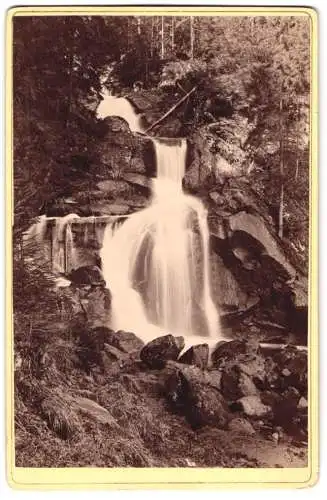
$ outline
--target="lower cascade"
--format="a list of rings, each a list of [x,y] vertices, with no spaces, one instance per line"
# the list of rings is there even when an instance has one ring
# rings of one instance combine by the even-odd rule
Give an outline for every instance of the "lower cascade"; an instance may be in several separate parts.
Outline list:
[[[201,201],[194,197],[183,193],[182,182],[185,171],[185,166],[187,143],[182,139],[173,140],[153,139],[156,153],[157,169],[157,178],[152,180],[152,197],[150,206],[133,214],[122,224],[108,224],[105,231],[101,256],[104,276],[112,294],[112,328],[132,331],[147,340],[161,334],[169,333],[190,336],[204,336],[217,339],[220,333],[218,312],[211,297],[209,263],[209,235],[207,223],[207,212]]]

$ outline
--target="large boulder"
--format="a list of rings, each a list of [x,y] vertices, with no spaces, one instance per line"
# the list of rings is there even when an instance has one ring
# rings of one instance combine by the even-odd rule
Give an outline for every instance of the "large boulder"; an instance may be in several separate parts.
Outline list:
[[[258,346],[256,342],[252,341],[235,340],[230,342],[220,343],[213,354],[213,365],[217,367],[222,372],[221,381],[221,391],[225,398],[230,401],[235,401],[242,397],[255,395],[259,394],[259,390],[266,388],[268,383],[268,367],[265,358],[258,353]]]
[[[207,368],[208,364],[209,356],[209,348],[208,344],[201,344],[192,346],[177,360],[181,363],[183,363],[196,366],[203,369]]]
[[[236,356],[240,354],[244,354],[248,351],[249,347],[246,340],[240,340],[236,339],[231,341],[220,341],[217,345],[213,352],[212,351],[211,359],[213,366],[218,367],[219,369],[220,364],[225,360],[234,360]]]
[[[249,395],[241,398],[236,402],[232,404],[231,409],[234,411],[242,411],[246,416],[257,419],[268,417],[272,415],[272,411],[271,407],[263,403],[259,395]]]
[[[76,286],[105,286],[105,281],[102,272],[98,266],[93,266],[83,266],[72,270],[68,276],[68,279]]]
[[[236,364],[232,364],[231,366],[226,367],[222,373],[221,386],[221,391],[223,395],[226,399],[230,401],[234,401],[244,396],[257,395],[259,392],[253,381],[251,377],[245,373],[241,371],[240,367]]]
[[[175,365],[175,369],[168,379],[166,386],[166,394],[170,403],[175,410],[183,414],[191,425],[196,428],[208,425],[220,428],[224,428],[228,425],[229,417],[228,407],[224,399],[219,390],[220,384],[220,377],[219,372],[206,372],[194,366],[181,365]]]
[[[105,132],[105,136],[110,138],[111,139],[117,135],[118,140],[118,136],[123,134],[130,135],[131,131],[128,123],[126,120],[119,116],[109,116],[105,118],[104,118],[102,124],[103,122],[103,129]]]
[[[106,343],[116,348],[125,353],[130,353],[141,350],[145,343],[140,339],[133,333],[120,330],[116,332],[110,329],[107,334],[106,339]]]
[[[148,366],[151,368],[159,369],[164,367],[167,361],[172,360],[174,361],[177,360],[180,353],[184,347],[185,343],[183,337],[175,337],[169,334],[155,339],[144,346],[141,351],[140,356],[141,360]]]

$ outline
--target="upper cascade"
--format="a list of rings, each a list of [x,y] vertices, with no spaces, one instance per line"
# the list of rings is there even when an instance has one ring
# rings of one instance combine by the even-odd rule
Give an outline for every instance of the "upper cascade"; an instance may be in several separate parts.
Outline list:
[[[128,123],[130,128],[132,132],[143,132],[141,124],[141,116],[137,114],[134,108],[127,98],[113,96],[107,93],[103,93],[103,99],[100,103],[97,109],[97,118],[103,119],[109,116],[118,116],[124,119]]]

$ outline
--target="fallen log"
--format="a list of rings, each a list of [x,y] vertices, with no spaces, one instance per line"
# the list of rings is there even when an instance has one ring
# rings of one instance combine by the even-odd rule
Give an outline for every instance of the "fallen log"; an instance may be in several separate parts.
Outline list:
[[[259,343],[260,349],[267,350],[273,350],[271,351],[281,350],[286,348],[290,346],[290,345],[291,344],[281,344],[263,343]],[[306,352],[308,351],[308,347],[303,345],[291,345],[291,346],[296,348],[297,350]]]
[[[145,131],[145,135],[146,134],[156,126],[159,124],[166,118],[178,107],[196,90],[196,87],[192,87],[194,88],[184,96],[172,107],[159,119],[148,127]]]

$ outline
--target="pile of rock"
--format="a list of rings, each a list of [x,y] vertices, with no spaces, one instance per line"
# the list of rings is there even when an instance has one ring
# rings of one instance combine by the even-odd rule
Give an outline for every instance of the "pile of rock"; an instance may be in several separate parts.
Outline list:
[[[183,352],[185,344],[183,337],[168,335],[156,338],[146,345],[131,332],[115,332],[105,326],[88,331],[81,336],[80,340],[92,360],[93,366],[98,365],[105,380],[117,373],[142,374],[143,379],[155,379],[160,391],[160,396],[164,396],[172,411],[182,414],[194,429],[205,426],[234,430],[243,433],[252,434],[257,432],[268,433],[271,438],[287,433],[303,440],[307,434],[307,353],[291,346],[268,353],[254,343],[238,340],[219,342],[209,357],[209,346],[205,344],[196,345]]]

